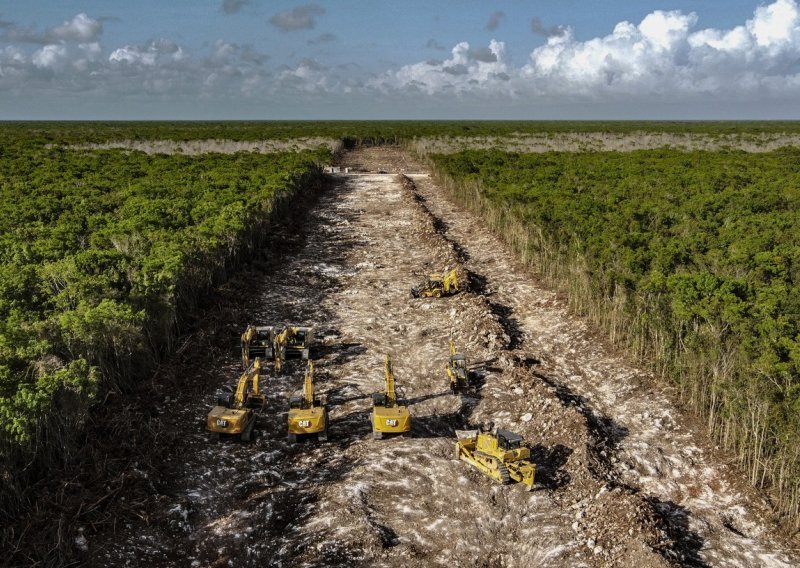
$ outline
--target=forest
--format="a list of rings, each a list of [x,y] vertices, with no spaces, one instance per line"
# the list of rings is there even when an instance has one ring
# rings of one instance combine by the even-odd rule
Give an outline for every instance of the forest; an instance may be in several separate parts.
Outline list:
[[[111,150],[86,152],[50,144],[33,134],[22,135],[13,126],[3,129],[0,150],[0,445],[0,517],[13,516],[26,486],[46,472],[55,471],[81,449],[81,432],[91,405],[110,391],[124,391],[132,382],[148,376],[161,358],[170,353],[182,323],[213,286],[223,281],[240,263],[250,258],[271,215],[279,214],[297,192],[310,191],[320,184],[321,165],[329,160],[330,149],[268,155],[248,152],[227,155],[173,156]]]
[[[743,152],[688,152],[666,149],[622,153],[608,152],[521,154],[492,150],[429,156],[437,174],[463,203],[481,213],[526,262],[535,267],[549,282],[568,293],[572,307],[606,330],[612,341],[625,347],[675,385],[681,399],[699,413],[718,442],[736,456],[754,484],[771,489],[780,510],[798,520],[800,512],[800,151],[788,148],[754,157]]]

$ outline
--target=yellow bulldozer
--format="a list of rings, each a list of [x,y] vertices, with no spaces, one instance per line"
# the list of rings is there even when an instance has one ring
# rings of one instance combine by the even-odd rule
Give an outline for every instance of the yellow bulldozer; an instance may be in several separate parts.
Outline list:
[[[395,382],[391,360],[387,353],[385,360],[385,391],[372,394],[373,401],[372,424],[374,439],[382,439],[385,434],[399,434],[410,435],[411,427],[411,418],[408,408],[398,403],[395,387]]]
[[[457,269],[453,269],[443,274],[431,274],[427,280],[421,284],[411,289],[411,295],[415,298],[420,298],[433,297],[437,298],[458,293],[461,289],[459,283]]]
[[[518,434],[498,428],[493,434],[491,423],[488,428],[484,428],[475,436],[464,438],[457,440],[455,448],[457,459],[464,461],[504,486],[513,480],[524,484],[529,491],[534,488],[535,465],[529,461],[530,455],[530,450],[522,445],[522,439]]]
[[[467,391],[472,385],[472,376],[468,367],[468,363],[465,355],[457,351],[454,342],[450,339],[450,357],[446,368],[446,372],[450,382],[451,391],[454,393]]]
[[[284,362],[287,358],[294,357],[298,357],[304,360],[308,360],[310,355],[310,347],[313,340],[313,328],[300,326],[287,325],[280,332],[276,332],[274,336],[273,347],[273,353],[276,373],[280,373]]]
[[[288,425],[288,433],[287,438],[290,443],[296,443],[298,435],[305,435],[316,434],[319,441],[326,441],[328,434],[328,413],[324,403],[321,399],[315,396],[314,389],[314,367],[313,362],[309,361],[305,377],[302,395],[291,396],[289,400]]]
[[[249,368],[240,376],[234,392],[224,390],[217,393],[217,403],[210,411],[207,417],[207,430],[220,436],[239,436],[242,441],[249,441],[256,423],[258,415],[265,406],[266,398],[260,387],[261,373],[261,359],[257,357]]]
[[[242,359],[243,369],[248,369],[254,357],[259,357],[263,360],[268,360],[273,358],[273,346],[275,334],[275,328],[272,326],[260,326],[248,325],[241,337]]]

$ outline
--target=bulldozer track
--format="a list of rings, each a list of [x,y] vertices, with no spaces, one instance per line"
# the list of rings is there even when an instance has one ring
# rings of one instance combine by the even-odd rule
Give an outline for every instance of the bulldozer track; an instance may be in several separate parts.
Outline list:
[[[423,167],[398,148],[370,148],[343,155],[341,164],[357,174],[333,176],[330,188],[310,207],[303,222],[275,228],[269,238],[271,252],[216,291],[217,312],[198,325],[215,326],[162,367],[147,407],[157,417],[161,443],[175,450],[143,473],[152,490],[133,487],[119,491],[114,528],[84,528],[89,550],[78,562],[90,566],[325,566],[332,565],[429,566],[633,566],[651,568],[694,562],[723,566],[793,566],[799,560],[769,531],[758,496],[714,458],[705,440],[641,372],[605,346],[568,313],[555,294],[538,284],[479,220],[452,203]],[[227,441],[211,444],[201,425],[218,385],[240,372],[239,336],[248,323],[263,325],[289,321],[314,326],[320,395],[327,394],[330,423],[327,443],[311,439],[287,443],[286,398],[302,384],[303,365],[288,359],[283,375],[268,372],[266,405],[251,444]],[[490,421],[520,433],[530,446],[540,491],[528,494],[515,484],[478,483],[470,465],[452,457],[456,432]],[[412,416],[413,437],[372,438],[370,394],[383,386],[383,357],[390,352]],[[410,299],[409,290],[423,278],[451,264],[472,272],[470,291],[439,299]],[[476,373],[477,387],[470,396],[450,393],[445,369],[450,336],[472,361],[490,361]],[[135,447],[131,455],[144,455],[149,449]],[[422,172],[400,179],[398,172]]]

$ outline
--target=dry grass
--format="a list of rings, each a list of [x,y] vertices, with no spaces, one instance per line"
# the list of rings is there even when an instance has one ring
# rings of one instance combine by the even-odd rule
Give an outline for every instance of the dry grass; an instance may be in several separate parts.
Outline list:
[[[174,141],[170,140],[147,140],[143,141],[125,140],[78,146],[75,148],[92,150],[105,149],[124,149],[144,152],[148,154],[172,154],[195,155],[210,153],[217,153],[230,154],[240,152],[275,153],[316,149],[323,146],[335,151],[340,145],[338,140],[320,137],[311,137],[288,140],[275,140],[241,141],[217,139]]]
[[[716,135],[689,133],[680,134],[649,132],[624,133],[591,132],[585,133],[566,133],[516,134],[505,137],[439,137],[418,139],[412,144],[413,150],[422,155],[437,153],[452,153],[469,149],[499,149],[512,152],[541,153],[553,151],[570,152],[616,151],[621,152],[668,147],[690,151],[695,150],[739,150],[753,153],[768,152],[784,147],[800,147],[800,135],[763,133],[755,134],[726,134]]]

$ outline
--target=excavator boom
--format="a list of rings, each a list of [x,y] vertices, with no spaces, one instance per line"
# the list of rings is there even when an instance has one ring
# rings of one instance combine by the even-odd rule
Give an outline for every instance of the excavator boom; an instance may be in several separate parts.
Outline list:
[[[386,392],[387,406],[392,406],[396,404],[396,398],[395,383],[392,365],[389,355],[387,353],[385,361],[385,374]]]
[[[308,366],[307,372],[304,379],[304,397],[307,407],[312,407],[314,403],[314,385],[313,381],[314,367],[313,362],[309,361]]]

